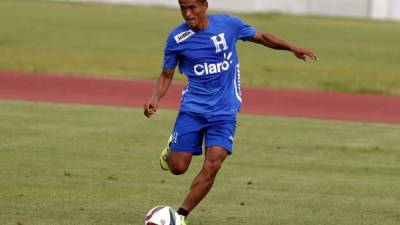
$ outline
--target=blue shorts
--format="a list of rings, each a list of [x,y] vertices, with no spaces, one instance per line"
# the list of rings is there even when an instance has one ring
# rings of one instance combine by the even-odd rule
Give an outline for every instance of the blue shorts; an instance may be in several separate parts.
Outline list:
[[[212,116],[207,116],[185,112],[179,112],[175,124],[172,134],[172,140],[170,143],[169,147],[171,151],[192,153],[194,155],[202,155],[202,144],[205,143],[205,148],[212,146],[219,146],[225,149],[230,155],[232,152],[232,146],[236,128],[236,115]]]

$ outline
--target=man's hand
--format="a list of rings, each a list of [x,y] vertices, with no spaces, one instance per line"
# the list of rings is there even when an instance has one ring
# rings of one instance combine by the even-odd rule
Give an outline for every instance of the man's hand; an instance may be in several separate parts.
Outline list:
[[[290,49],[291,51],[296,57],[305,61],[309,58],[313,60],[317,61],[318,59],[317,55],[312,51],[310,49],[304,48],[294,47]]]
[[[144,114],[147,118],[151,118],[156,112],[158,108],[158,100],[154,98],[150,99],[146,104],[145,102],[144,109]]]

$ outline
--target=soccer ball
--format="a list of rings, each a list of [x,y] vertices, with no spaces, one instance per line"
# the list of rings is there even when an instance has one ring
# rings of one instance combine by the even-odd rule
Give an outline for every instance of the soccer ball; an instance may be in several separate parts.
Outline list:
[[[164,206],[160,205],[153,208],[148,212],[145,218],[145,225],[180,225],[180,218],[176,211],[172,208],[168,206]]]

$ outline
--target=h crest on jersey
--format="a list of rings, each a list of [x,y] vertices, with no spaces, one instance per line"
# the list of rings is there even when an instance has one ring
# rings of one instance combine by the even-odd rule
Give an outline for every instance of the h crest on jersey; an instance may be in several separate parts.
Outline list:
[[[228,46],[225,39],[224,34],[225,33],[222,33],[217,36],[212,36],[211,38],[216,48],[216,53],[221,53],[219,52],[226,51],[228,48]]]
[[[232,52],[228,53],[224,53],[224,57],[223,61],[215,63],[206,62],[204,63],[194,65],[193,69],[196,75],[200,76],[218,74],[224,71],[228,71],[230,68],[230,64],[232,64],[234,60],[231,60]],[[218,35],[213,36],[209,39],[211,39],[215,45],[216,53],[220,53],[229,49],[223,32]]]

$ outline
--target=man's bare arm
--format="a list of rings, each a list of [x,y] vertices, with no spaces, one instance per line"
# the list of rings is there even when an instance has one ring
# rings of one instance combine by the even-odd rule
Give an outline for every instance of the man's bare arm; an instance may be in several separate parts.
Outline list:
[[[311,50],[306,48],[302,48],[295,45],[270,33],[264,32],[259,32],[257,31],[255,36],[252,38],[248,40],[255,43],[261,44],[267,47],[278,50],[285,50],[290,51],[298,58],[303,60],[307,60],[307,57],[313,60],[317,60],[318,59],[316,54]]]
[[[166,69],[164,68],[161,73],[159,79],[157,80],[153,90],[153,93],[150,99],[144,106],[144,115],[149,118],[154,114],[155,114],[158,108],[158,104],[160,100],[167,92],[170,85],[172,81],[175,69]]]

